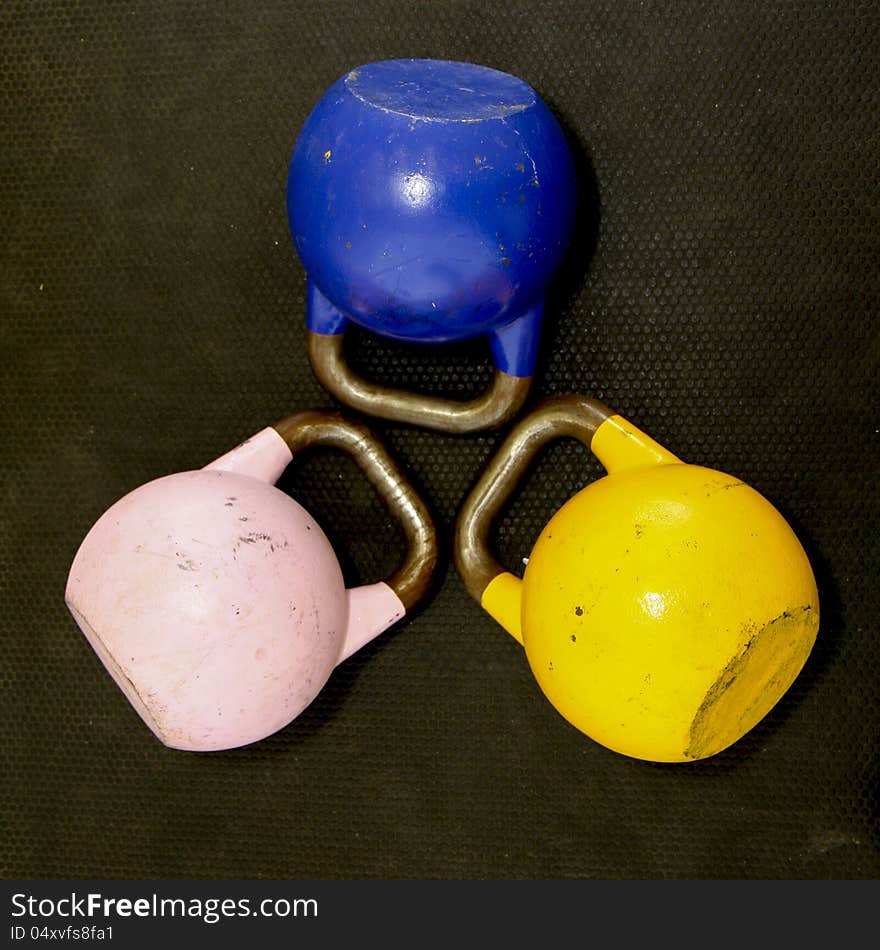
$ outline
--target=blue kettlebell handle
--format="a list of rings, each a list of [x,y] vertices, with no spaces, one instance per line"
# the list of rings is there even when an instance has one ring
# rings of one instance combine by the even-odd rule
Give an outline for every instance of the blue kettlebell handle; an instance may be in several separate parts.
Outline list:
[[[534,372],[544,306],[543,300],[509,323],[487,334],[494,366],[491,384],[481,396],[471,400],[459,401],[398,390],[363,378],[351,369],[344,357],[344,334],[350,322],[309,279],[307,301],[307,348],[312,369],[322,386],[343,404],[369,415],[446,432],[466,433],[499,427],[516,415],[527,397]]]

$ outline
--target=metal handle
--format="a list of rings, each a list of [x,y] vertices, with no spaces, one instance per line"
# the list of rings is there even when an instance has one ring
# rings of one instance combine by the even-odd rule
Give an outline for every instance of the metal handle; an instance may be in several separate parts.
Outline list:
[[[499,427],[514,417],[523,404],[528,394],[532,378],[510,375],[495,367],[491,384],[484,394],[470,401],[456,401],[398,390],[366,380],[349,367],[342,353],[344,333],[324,334],[307,329],[307,349],[312,368],[321,385],[342,403],[367,414],[389,420],[417,425],[433,430],[457,434],[469,433]]]
[[[436,531],[431,515],[401,470],[389,455],[378,438],[367,426],[330,410],[307,410],[289,416],[272,426],[284,440],[294,457],[309,448],[323,447],[341,450],[353,459],[389,510],[402,526],[406,544],[406,553],[402,564],[385,582],[394,592],[408,611],[425,595],[430,585],[438,559],[438,547]]]
[[[512,429],[472,489],[461,508],[455,525],[454,556],[456,568],[468,592],[479,603],[487,586],[506,570],[495,560],[490,550],[489,533],[494,520],[540,449],[553,440],[565,437],[575,438],[589,449],[595,432],[604,421],[614,415],[613,411],[597,400],[577,395],[566,395],[547,399],[540,403]]]

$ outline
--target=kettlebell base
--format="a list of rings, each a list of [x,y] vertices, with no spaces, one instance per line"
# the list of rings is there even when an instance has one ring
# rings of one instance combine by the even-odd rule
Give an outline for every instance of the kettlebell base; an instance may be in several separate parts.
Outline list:
[[[710,757],[727,748],[752,729],[769,713],[779,699],[789,688],[806,662],[815,640],[818,628],[818,611],[809,603],[796,608],[787,610],[753,633],[737,656],[732,658],[708,691],[690,726],[688,743],[684,751],[684,760],[696,760]]]
[[[173,747],[164,734],[160,725],[153,715],[148,706],[143,700],[134,684],[106,648],[101,638],[90,622],[78,608],[69,588],[65,597],[66,605],[81,631],[111,677],[126,697],[134,709],[153,734],[165,745]]]

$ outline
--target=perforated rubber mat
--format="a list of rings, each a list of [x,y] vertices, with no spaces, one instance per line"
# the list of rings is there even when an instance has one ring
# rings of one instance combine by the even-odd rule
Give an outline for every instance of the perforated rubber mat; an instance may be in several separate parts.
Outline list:
[[[431,3],[6,2],[0,9],[0,153],[3,449],[2,588],[2,873],[4,878],[712,878],[788,879],[875,878],[880,867],[877,829],[878,327],[880,237],[877,6],[867,3]],[[469,598],[448,559],[454,516],[501,435],[447,436],[384,422],[371,423],[430,503],[442,538],[443,569],[424,606],[336,669],[324,690],[296,721],[264,741],[231,752],[193,754],[165,749],[145,727],[100,664],[63,603],[67,573],[78,544],[101,512],[129,490],[162,474],[199,467],[292,411],[335,404],[314,380],[304,348],[305,275],[292,247],[285,211],[286,168],[297,133],[322,93],[349,68],[397,56],[461,59],[505,70],[529,82],[558,116],[576,155],[581,201],[573,247],[552,289],[530,404],[551,393],[596,395],[685,460],[736,474],[772,500],[808,550],[819,584],[822,622],[816,646],[789,693],[755,729],[719,756],[689,765],[652,765],[611,752],[572,728],[543,698],[519,646]],[[318,452],[287,470],[280,484],[311,511],[335,542],[350,584],[386,577],[402,553],[397,529],[347,458]],[[379,381],[462,398],[481,392],[491,371],[484,340],[427,350],[353,332],[346,342],[353,367]],[[545,451],[496,527],[497,557],[516,573],[550,514],[602,470],[579,444],[562,440]]]

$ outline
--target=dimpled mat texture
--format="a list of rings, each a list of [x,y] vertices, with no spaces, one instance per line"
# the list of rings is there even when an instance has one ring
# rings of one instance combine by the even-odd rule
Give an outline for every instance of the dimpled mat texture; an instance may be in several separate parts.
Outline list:
[[[2,871],[5,878],[554,879],[867,879],[878,875],[877,801],[878,337],[878,81],[880,16],[872,3],[644,2],[439,3],[51,2],[9,0],[0,7],[0,150],[3,452],[2,589]],[[129,490],[162,474],[199,467],[290,411],[336,405],[314,380],[304,348],[305,275],[292,247],[285,211],[286,168],[297,133],[322,93],[351,67],[398,56],[471,61],[513,73],[532,85],[560,119],[576,156],[581,201],[573,247],[552,289],[530,405],[546,395],[576,391],[602,399],[685,460],[734,473],[766,495],[790,521],[813,562],[823,610],[817,646],[787,696],[751,733],[717,757],[689,765],[652,765],[615,754],[576,731],[543,698],[520,648],[468,596],[448,558],[455,513],[502,433],[454,437],[378,421],[372,424],[429,502],[440,532],[443,559],[435,587],[421,609],[337,668],[322,693],[296,721],[264,741],[234,751],[199,755],[165,749],[142,724],[78,630],[62,599],[75,549],[99,514]],[[400,533],[348,458],[319,451],[289,467],[279,484],[313,512],[337,547],[349,584],[388,576],[402,554]],[[351,364],[364,375],[394,385],[463,399],[484,389],[492,370],[484,340],[427,350],[353,331],[345,342]],[[494,527],[497,558],[518,574],[545,520],[602,469],[580,445],[563,440],[545,449]]]

